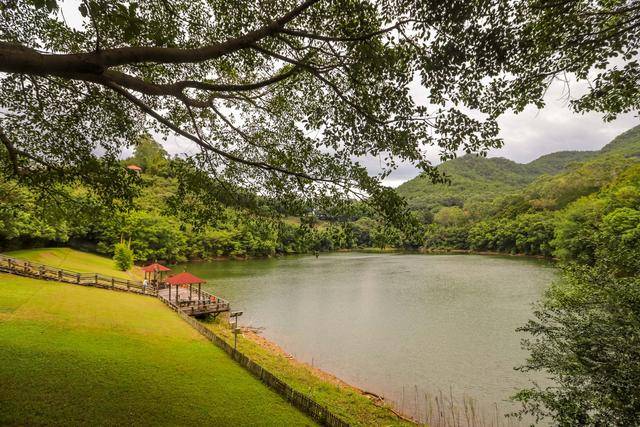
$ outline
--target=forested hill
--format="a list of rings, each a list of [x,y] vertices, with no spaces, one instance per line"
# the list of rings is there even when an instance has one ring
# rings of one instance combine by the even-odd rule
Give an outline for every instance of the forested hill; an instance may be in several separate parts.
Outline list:
[[[484,202],[525,187],[542,175],[556,175],[569,170],[582,162],[615,153],[626,156],[640,156],[640,126],[637,126],[617,137],[599,151],[563,151],[545,155],[527,164],[522,164],[503,158],[485,158],[472,155],[468,155],[443,163],[439,168],[450,177],[451,184],[432,184],[428,177],[419,176],[399,186],[397,190],[399,194],[405,197],[413,210],[421,211],[427,214],[434,214],[443,207],[456,206],[462,207]]]
[[[597,251],[605,252],[610,249],[601,247],[601,241],[609,241],[614,247],[619,236],[624,247],[640,247],[640,125],[620,135],[601,150],[594,152],[565,152],[548,155],[524,165],[501,159],[487,159],[467,156],[445,163],[441,168],[451,176],[452,185],[430,185],[421,178],[407,183],[399,191],[408,197],[414,210],[425,226],[424,239],[419,241],[424,249],[489,251],[554,256],[566,261],[593,262],[598,256]],[[629,250],[629,271],[640,270],[640,258]]]

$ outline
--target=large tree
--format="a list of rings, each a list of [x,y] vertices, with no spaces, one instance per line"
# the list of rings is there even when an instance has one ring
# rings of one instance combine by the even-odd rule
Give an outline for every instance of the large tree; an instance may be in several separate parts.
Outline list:
[[[0,135],[4,172],[38,183],[79,178],[109,195],[124,195],[128,181],[115,163],[123,148],[134,143],[146,131],[179,136],[197,145],[200,151],[189,159],[192,169],[226,189],[228,184],[278,198],[309,199],[365,194],[379,206],[395,205],[397,200],[380,186],[380,180],[400,161],[409,161],[427,172],[433,172],[424,151],[435,146],[444,160],[460,150],[482,153],[501,144],[495,119],[508,108],[519,110],[531,102],[541,105],[545,89],[554,78],[569,71],[584,80],[595,65],[601,68],[595,87],[573,105],[577,109],[599,109],[614,114],[638,107],[638,65],[635,59],[638,36],[638,5],[633,1],[381,0],[161,0],[118,1],[82,0],[68,8],[56,0],[8,0],[0,3]],[[371,178],[357,160],[364,155],[379,156],[382,173]],[[606,64],[615,56],[622,57],[620,70]]]

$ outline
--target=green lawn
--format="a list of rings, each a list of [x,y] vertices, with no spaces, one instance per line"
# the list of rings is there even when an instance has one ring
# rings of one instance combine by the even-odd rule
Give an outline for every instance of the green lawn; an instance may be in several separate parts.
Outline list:
[[[154,298],[87,287],[43,281],[0,274],[0,409],[0,425],[70,425],[87,424],[96,425],[311,425],[311,421],[236,364],[223,352],[203,338]],[[38,261],[53,264],[50,260],[61,253],[58,249],[41,252]],[[65,264],[66,268],[80,269],[73,264]],[[90,265],[82,270],[95,268]]]
[[[113,260],[109,258],[94,254],[79,251],[69,248],[39,248],[14,251],[6,253],[6,255],[63,269],[84,273],[95,273],[127,279],[142,279],[143,274],[139,268],[135,267],[132,271],[125,272],[118,270]]]

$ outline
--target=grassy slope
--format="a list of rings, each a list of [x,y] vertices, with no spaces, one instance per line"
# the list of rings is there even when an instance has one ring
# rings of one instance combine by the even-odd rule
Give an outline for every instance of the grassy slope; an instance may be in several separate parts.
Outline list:
[[[141,279],[143,274],[140,269],[136,267],[132,270],[124,272],[117,269],[113,260],[109,258],[90,253],[86,253],[68,248],[36,248],[9,252],[7,255],[17,258],[82,273],[95,273],[127,279]]]
[[[156,299],[135,295],[0,274],[0,382],[0,425],[55,424],[63,425],[92,424],[127,425],[133,423],[145,425],[298,425],[312,424],[309,420],[229,359],[227,355],[200,336]]]
[[[238,335],[238,349],[280,378],[297,390],[311,396],[318,402],[326,406],[351,424],[357,426],[406,426],[414,424],[402,420],[385,407],[381,407],[352,387],[330,378],[305,364],[290,359],[282,352],[269,349],[251,339]],[[233,343],[233,335],[231,329],[220,321],[204,324],[230,343]]]

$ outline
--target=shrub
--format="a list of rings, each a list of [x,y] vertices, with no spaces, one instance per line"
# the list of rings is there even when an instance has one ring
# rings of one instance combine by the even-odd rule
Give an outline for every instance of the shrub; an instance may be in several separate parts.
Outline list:
[[[133,266],[133,262],[134,258],[133,252],[127,244],[121,242],[115,245],[114,250],[114,254],[113,258],[117,266],[120,270],[125,271],[129,269]]]

